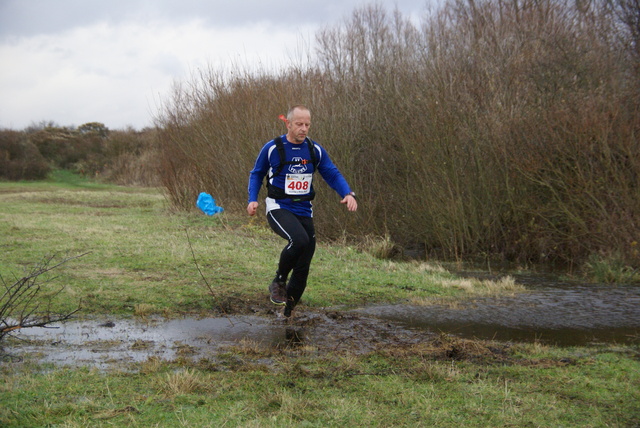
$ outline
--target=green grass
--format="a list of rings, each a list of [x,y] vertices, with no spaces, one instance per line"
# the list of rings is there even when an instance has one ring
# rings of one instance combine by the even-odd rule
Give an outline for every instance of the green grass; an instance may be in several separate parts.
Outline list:
[[[313,347],[263,348],[247,343],[225,349],[215,360],[194,360],[184,356],[172,361],[148,360],[103,371],[89,368],[65,368],[39,363],[36,354],[21,361],[5,356],[0,362],[0,427],[190,426],[195,427],[344,427],[433,426],[631,427],[640,425],[640,355],[637,347],[599,347],[559,348],[534,344],[508,344],[461,340],[443,335],[424,342],[391,347],[381,346],[367,353],[354,353],[346,346],[327,353]],[[283,243],[258,220],[227,214],[209,218],[197,212],[172,213],[159,190],[117,187],[61,177],[55,181],[35,183],[0,183],[0,250],[3,256],[0,272],[6,284],[42,259],[54,255],[56,260],[89,252],[56,268],[45,287],[65,288],[52,307],[60,312],[82,302],[82,315],[133,315],[136,310],[176,316],[187,311],[214,316],[222,310],[241,312],[252,306],[267,306],[266,284],[275,271],[275,262]],[[427,302],[485,293],[509,293],[517,286],[459,279],[434,264],[386,262],[354,247],[323,242],[319,245],[304,303],[309,308],[377,302]],[[206,280],[215,292],[211,295],[194,262],[192,250]]]
[[[230,299],[243,305],[263,303],[268,284],[275,272],[277,259],[284,242],[269,230],[264,221],[226,214],[208,217],[197,211],[186,213],[171,213],[161,192],[155,189],[117,187],[80,181],[63,175],[64,182],[56,181],[40,183],[0,183],[0,229],[3,257],[0,273],[7,284],[46,258],[54,256],[54,261],[87,253],[83,257],[69,261],[54,271],[58,278],[51,286],[64,285],[65,289],[52,308],[62,312],[81,301],[85,313],[130,313],[137,304],[151,305],[164,315],[192,311],[204,311],[221,305],[227,307]],[[318,247],[303,304],[310,306],[354,305],[372,302],[394,302],[455,296],[467,292],[462,288],[442,285],[455,277],[444,270],[433,270],[425,263],[397,263],[381,260],[355,248],[323,242]],[[207,285],[214,291],[212,296]]]
[[[525,346],[509,351],[510,358],[497,360],[490,358],[462,361],[440,359],[424,344],[402,349],[389,349],[358,356],[341,353],[316,357],[312,351],[291,356],[291,352],[266,351],[262,355],[236,348],[230,351],[229,361],[168,364],[151,360],[140,365],[137,372],[102,372],[86,369],[25,368],[15,372],[5,364],[0,372],[3,381],[0,385],[0,424],[7,427],[48,426],[189,426],[208,427],[229,426],[276,427],[311,426],[315,427],[336,426],[378,427],[399,426],[447,427],[451,426],[630,427],[640,423],[640,373],[637,355],[628,350],[580,348],[542,351]]]
[[[597,254],[593,254],[583,266],[583,274],[592,281],[606,283],[620,283],[625,284],[640,283],[640,272],[631,268],[624,263],[620,254],[613,254],[607,257]],[[637,247],[637,242],[633,241],[630,247]]]

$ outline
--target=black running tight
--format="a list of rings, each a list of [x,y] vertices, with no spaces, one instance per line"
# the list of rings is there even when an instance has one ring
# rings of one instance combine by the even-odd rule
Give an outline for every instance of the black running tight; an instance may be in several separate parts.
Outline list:
[[[286,288],[288,297],[293,299],[293,303],[297,304],[305,290],[310,266],[315,250],[316,242],[313,218],[298,216],[285,209],[276,209],[268,212],[267,217],[270,227],[280,236],[288,241],[281,253],[278,266],[278,275],[285,279],[291,274]]]

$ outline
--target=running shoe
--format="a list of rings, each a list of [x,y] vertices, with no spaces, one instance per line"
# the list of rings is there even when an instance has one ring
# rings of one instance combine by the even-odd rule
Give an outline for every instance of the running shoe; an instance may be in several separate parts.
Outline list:
[[[283,314],[286,318],[290,318],[292,314],[292,311],[295,305],[294,304],[292,299],[288,299],[287,301],[284,309]]]
[[[274,280],[269,287],[270,299],[273,304],[280,305],[286,305],[287,300],[286,289],[285,283],[280,281]]]

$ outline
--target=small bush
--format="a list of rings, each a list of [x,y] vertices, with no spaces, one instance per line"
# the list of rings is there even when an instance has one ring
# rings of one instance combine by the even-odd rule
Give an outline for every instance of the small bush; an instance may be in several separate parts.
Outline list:
[[[42,277],[73,258],[68,258],[54,265],[50,265],[54,257],[49,257],[39,263],[23,276],[12,283],[8,283],[0,275],[0,287],[2,291],[0,298],[0,341],[6,336],[22,329],[36,327],[44,327],[54,323],[67,320],[80,310],[80,307],[63,313],[52,313],[49,308],[52,302],[65,287],[60,288],[56,291],[46,290],[45,285],[52,280]],[[81,257],[85,254],[74,258]]]
[[[29,140],[34,143],[44,158],[48,160],[53,167],[65,169],[73,169],[75,164],[85,159],[92,153],[96,151],[96,142],[73,129],[68,128],[48,127],[36,131],[28,135]]]
[[[50,171],[50,167],[35,145],[27,139],[25,134],[17,131],[6,131],[0,131],[0,178],[10,180],[39,180],[45,178]]]
[[[363,250],[364,251],[379,259],[387,260],[402,257],[403,255],[403,249],[392,241],[390,237],[388,235],[380,237],[371,236],[366,238],[360,245]]]
[[[592,254],[584,265],[583,270],[584,276],[595,282],[604,283],[620,283],[624,284],[640,282],[640,273],[635,269],[626,264],[620,255],[616,253],[612,255],[606,256],[599,254]]]
[[[159,186],[159,161],[156,143],[156,133],[155,129],[111,131],[99,122],[91,122],[75,128],[60,127],[50,123],[27,128],[24,132],[10,131],[0,131],[0,178],[11,180],[31,179],[29,180],[44,179],[53,169],[71,171],[84,177],[100,179],[122,185]]]
[[[105,164],[101,173],[102,178],[116,184],[125,185],[148,186],[160,186],[159,172],[160,168],[158,152],[156,145],[157,139],[156,130],[150,129],[141,131],[128,130],[127,131],[111,131],[105,147]]]

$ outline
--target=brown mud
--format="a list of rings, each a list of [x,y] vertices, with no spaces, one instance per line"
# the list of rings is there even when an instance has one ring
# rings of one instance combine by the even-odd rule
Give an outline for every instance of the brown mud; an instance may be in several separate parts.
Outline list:
[[[239,349],[251,351],[261,356],[274,353],[312,353],[319,356],[339,353],[356,354],[375,352],[401,352],[418,349],[436,359],[497,361],[512,363],[508,349],[517,343],[524,342],[566,346],[617,344],[638,345],[640,340],[640,287],[583,286],[554,284],[547,287],[532,287],[526,292],[511,296],[464,299],[451,306],[443,305],[421,306],[402,305],[372,306],[356,309],[298,307],[291,319],[287,319],[261,296],[249,301],[229,296],[219,299],[210,313],[198,317],[192,314],[170,318],[154,316],[80,318],[46,328],[30,328],[15,331],[0,344],[0,361],[50,363],[59,366],[88,366],[103,369],[125,369],[152,359],[170,362],[183,360],[196,361],[214,361]]]
[[[309,354],[317,355],[358,354],[377,352],[406,355],[418,352],[436,359],[497,361],[504,363],[510,360],[508,349],[511,344],[463,339],[431,331],[406,329],[394,323],[359,314],[329,310],[305,310],[288,320],[275,312],[269,315],[233,315],[211,318],[184,317],[175,319],[150,318],[144,319],[124,319],[106,318],[70,321],[52,328],[30,328],[7,340],[2,361],[14,363],[51,363],[56,366],[84,366],[107,370],[135,370],[136,365],[153,359],[168,362],[188,361],[195,362],[203,361],[214,362],[238,350],[268,356],[285,352],[290,356]],[[558,361],[544,363],[554,365],[567,363]]]
[[[152,317],[144,318],[99,318],[71,321],[48,328],[30,328],[19,331],[4,343],[5,359],[44,362],[49,362],[57,365],[90,366],[105,369],[115,365],[140,362],[153,358],[169,361],[187,357],[191,359],[212,359],[234,347],[240,346],[261,349],[312,349],[317,353],[343,352],[360,353],[370,352],[385,346],[403,346],[433,339],[434,335],[427,332],[412,331],[369,317],[335,311],[313,311],[304,309],[288,320],[278,313],[255,315],[242,314],[200,318],[191,316],[169,319]]]

